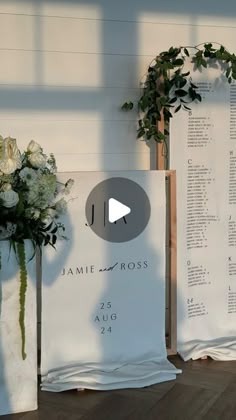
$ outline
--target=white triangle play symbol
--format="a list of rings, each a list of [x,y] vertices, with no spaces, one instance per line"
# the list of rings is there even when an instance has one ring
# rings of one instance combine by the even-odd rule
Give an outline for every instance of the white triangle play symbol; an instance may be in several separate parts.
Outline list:
[[[131,209],[127,206],[117,200],[113,198],[111,198],[109,199],[108,208],[108,219],[110,223],[113,223],[118,220],[127,215],[131,212]]]

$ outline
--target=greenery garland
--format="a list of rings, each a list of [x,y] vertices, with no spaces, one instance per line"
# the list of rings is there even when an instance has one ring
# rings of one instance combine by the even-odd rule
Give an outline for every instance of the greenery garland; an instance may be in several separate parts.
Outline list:
[[[213,60],[222,62],[222,72],[230,84],[236,77],[236,55],[231,53],[222,45],[218,48],[214,48],[212,43],[205,43],[192,47],[190,46],[172,47],[167,51],[162,52],[153,60],[149,66],[145,82],[142,85],[142,94],[137,103],[140,116],[138,122],[137,137],[148,141],[152,139],[159,143],[166,142],[166,138],[169,134],[169,119],[181,109],[191,111],[189,105],[194,102],[201,102],[202,98],[200,94],[197,90],[198,88],[192,81],[192,77],[190,71],[185,72],[183,67],[187,58],[194,64],[194,70],[200,70],[206,68],[212,64]],[[130,110],[134,108],[134,103],[130,101],[123,103],[122,110]],[[165,128],[163,133],[159,128],[158,122],[164,117]],[[202,44],[204,48],[200,48]],[[194,55],[191,51],[195,51]]]

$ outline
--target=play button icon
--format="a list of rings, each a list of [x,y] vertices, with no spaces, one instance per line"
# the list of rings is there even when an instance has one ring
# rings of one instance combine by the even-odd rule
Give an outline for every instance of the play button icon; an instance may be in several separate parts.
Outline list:
[[[119,201],[113,198],[110,198],[108,203],[108,219],[110,223],[113,223],[117,221],[123,217],[127,215],[131,212],[131,209],[130,208]]]
[[[90,228],[93,232],[101,238],[107,241],[120,243],[129,241],[135,238],[143,232],[147,225],[149,220],[151,211],[149,199],[145,191],[139,184],[128,178],[116,177],[111,177],[97,184],[90,193],[87,199],[85,208],[86,220],[86,226]]]

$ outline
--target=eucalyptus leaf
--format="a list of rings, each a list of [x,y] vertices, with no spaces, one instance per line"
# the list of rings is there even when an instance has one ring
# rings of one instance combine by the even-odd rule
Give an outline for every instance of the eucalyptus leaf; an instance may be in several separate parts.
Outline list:
[[[177,98],[178,97],[174,97],[172,98],[167,102],[170,104],[172,104],[176,102]]]
[[[184,53],[185,53],[187,57],[189,57],[189,53],[187,48],[184,48]]]
[[[197,93],[196,95],[196,99],[200,102],[202,101],[202,99],[201,95]]]
[[[175,113],[177,113],[181,108],[181,104],[175,109]]]
[[[188,92],[182,89],[177,89],[176,91],[175,89],[175,94],[179,97],[183,97],[187,95],[188,93]]]
[[[145,130],[143,129],[139,130],[138,129],[138,133],[137,138],[140,138],[144,136],[145,132]]]
[[[226,71],[226,77],[228,78],[231,72],[231,67],[228,67]]]
[[[173,65],[175,66],[179,66],[184,64],[184,60],[182,59],[177,59],[173,61]]]

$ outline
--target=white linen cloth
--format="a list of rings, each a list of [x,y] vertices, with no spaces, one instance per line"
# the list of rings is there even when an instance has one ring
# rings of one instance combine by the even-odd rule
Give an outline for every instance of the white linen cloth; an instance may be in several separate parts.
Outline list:
[[[42,291],[42,355],[41,359],[42,389],[56,392],[74,388],[107,389],[142,387],[155,383],[175,379],[178,371],[167,359],[165,340],[165,218],[166,211],[165,190],[165,173],[161,171],[129,171],[108,173],[96,172],[84,172],[59,174],[62,182],[72,177],[76,182],[69,197],[68,212],[64,219],[68,241],[60,241],[57,245],[58,251],[46,250],[43,259],[42,270],[43,274]],[[100,238],[86,225],[85,214],[86,199],[97,183],[109,178],[122,176],[136,182],[147,192],[151,206],[151,215],[148,225],[140,235],[131,241],[122,243],[110,243]],[[107,269],[116,266],[111,270]]]

